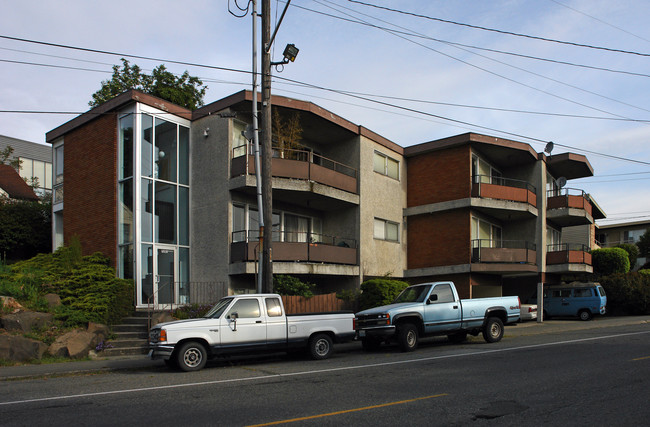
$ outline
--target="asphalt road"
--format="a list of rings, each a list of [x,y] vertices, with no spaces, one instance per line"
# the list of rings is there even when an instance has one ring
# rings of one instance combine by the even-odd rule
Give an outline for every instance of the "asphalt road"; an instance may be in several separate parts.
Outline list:
[[[139,369],[0,382],[0,424],[4,426],[46,424],[51,425],[193,425],[197,426],[292,425],[428,425],[549,425],[630,426],[646,425],[650,416],[648,401],[650,386],[650,328],[647,323],[534,335],[506,336],[501,342],[489,345],[480,338],[473,338],[465,344],[450,344],[443,338],[424,341],[415,353],[402,353],[394,346],[370,353],[362,352],[359,345],[346,345],[329,360],[315,362],[299,356],[277,356],[212,362],[203,371],[191,373],[172,372],[157,362]]]

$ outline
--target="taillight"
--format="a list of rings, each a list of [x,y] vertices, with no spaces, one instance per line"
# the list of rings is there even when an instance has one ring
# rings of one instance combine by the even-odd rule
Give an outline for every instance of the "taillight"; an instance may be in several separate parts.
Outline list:
[[[353,330],[356,330],[356,318],[353,318]]]

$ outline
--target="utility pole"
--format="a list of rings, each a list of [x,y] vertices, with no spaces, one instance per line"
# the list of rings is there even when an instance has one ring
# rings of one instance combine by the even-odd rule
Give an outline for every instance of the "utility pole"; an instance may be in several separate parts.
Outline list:
[[[265,226],[260,237],[261,252],[262,278],[262,292],[273,292],[272,240],[272,176],[271,172],[272,162],[272,127],[271,104],[271,54],[270,50],[271,36],[271,22],[270,18],[271,12],[270,0],[262,0],[262,112],[261,116],[262,142],[262,198],[264,221]]]

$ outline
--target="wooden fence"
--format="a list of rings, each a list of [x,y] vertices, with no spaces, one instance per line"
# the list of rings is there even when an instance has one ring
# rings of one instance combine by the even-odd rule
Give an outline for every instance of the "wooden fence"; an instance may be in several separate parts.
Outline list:
[[[306,298],[301,296],[282,296],[283,303],[288,314],[309,313],[340,311],[346,310],[354,311],[354,307],[349,303],[337,298],[335,293],[329,293],[331,294],[320,295],[316,295],[310,298]]]

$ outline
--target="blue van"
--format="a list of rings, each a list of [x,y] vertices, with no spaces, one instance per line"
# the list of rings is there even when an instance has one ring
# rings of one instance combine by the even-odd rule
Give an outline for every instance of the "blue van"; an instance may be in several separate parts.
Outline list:
[[[578,283],[574,282],[568,285],[552,286],[544,289],[544,318],[549,318],[552,316],[578,316],[580,320],[587,321],[592,319],[593,315],[600,314],[605,314],[607,300],[604,288],[598,283]]]

